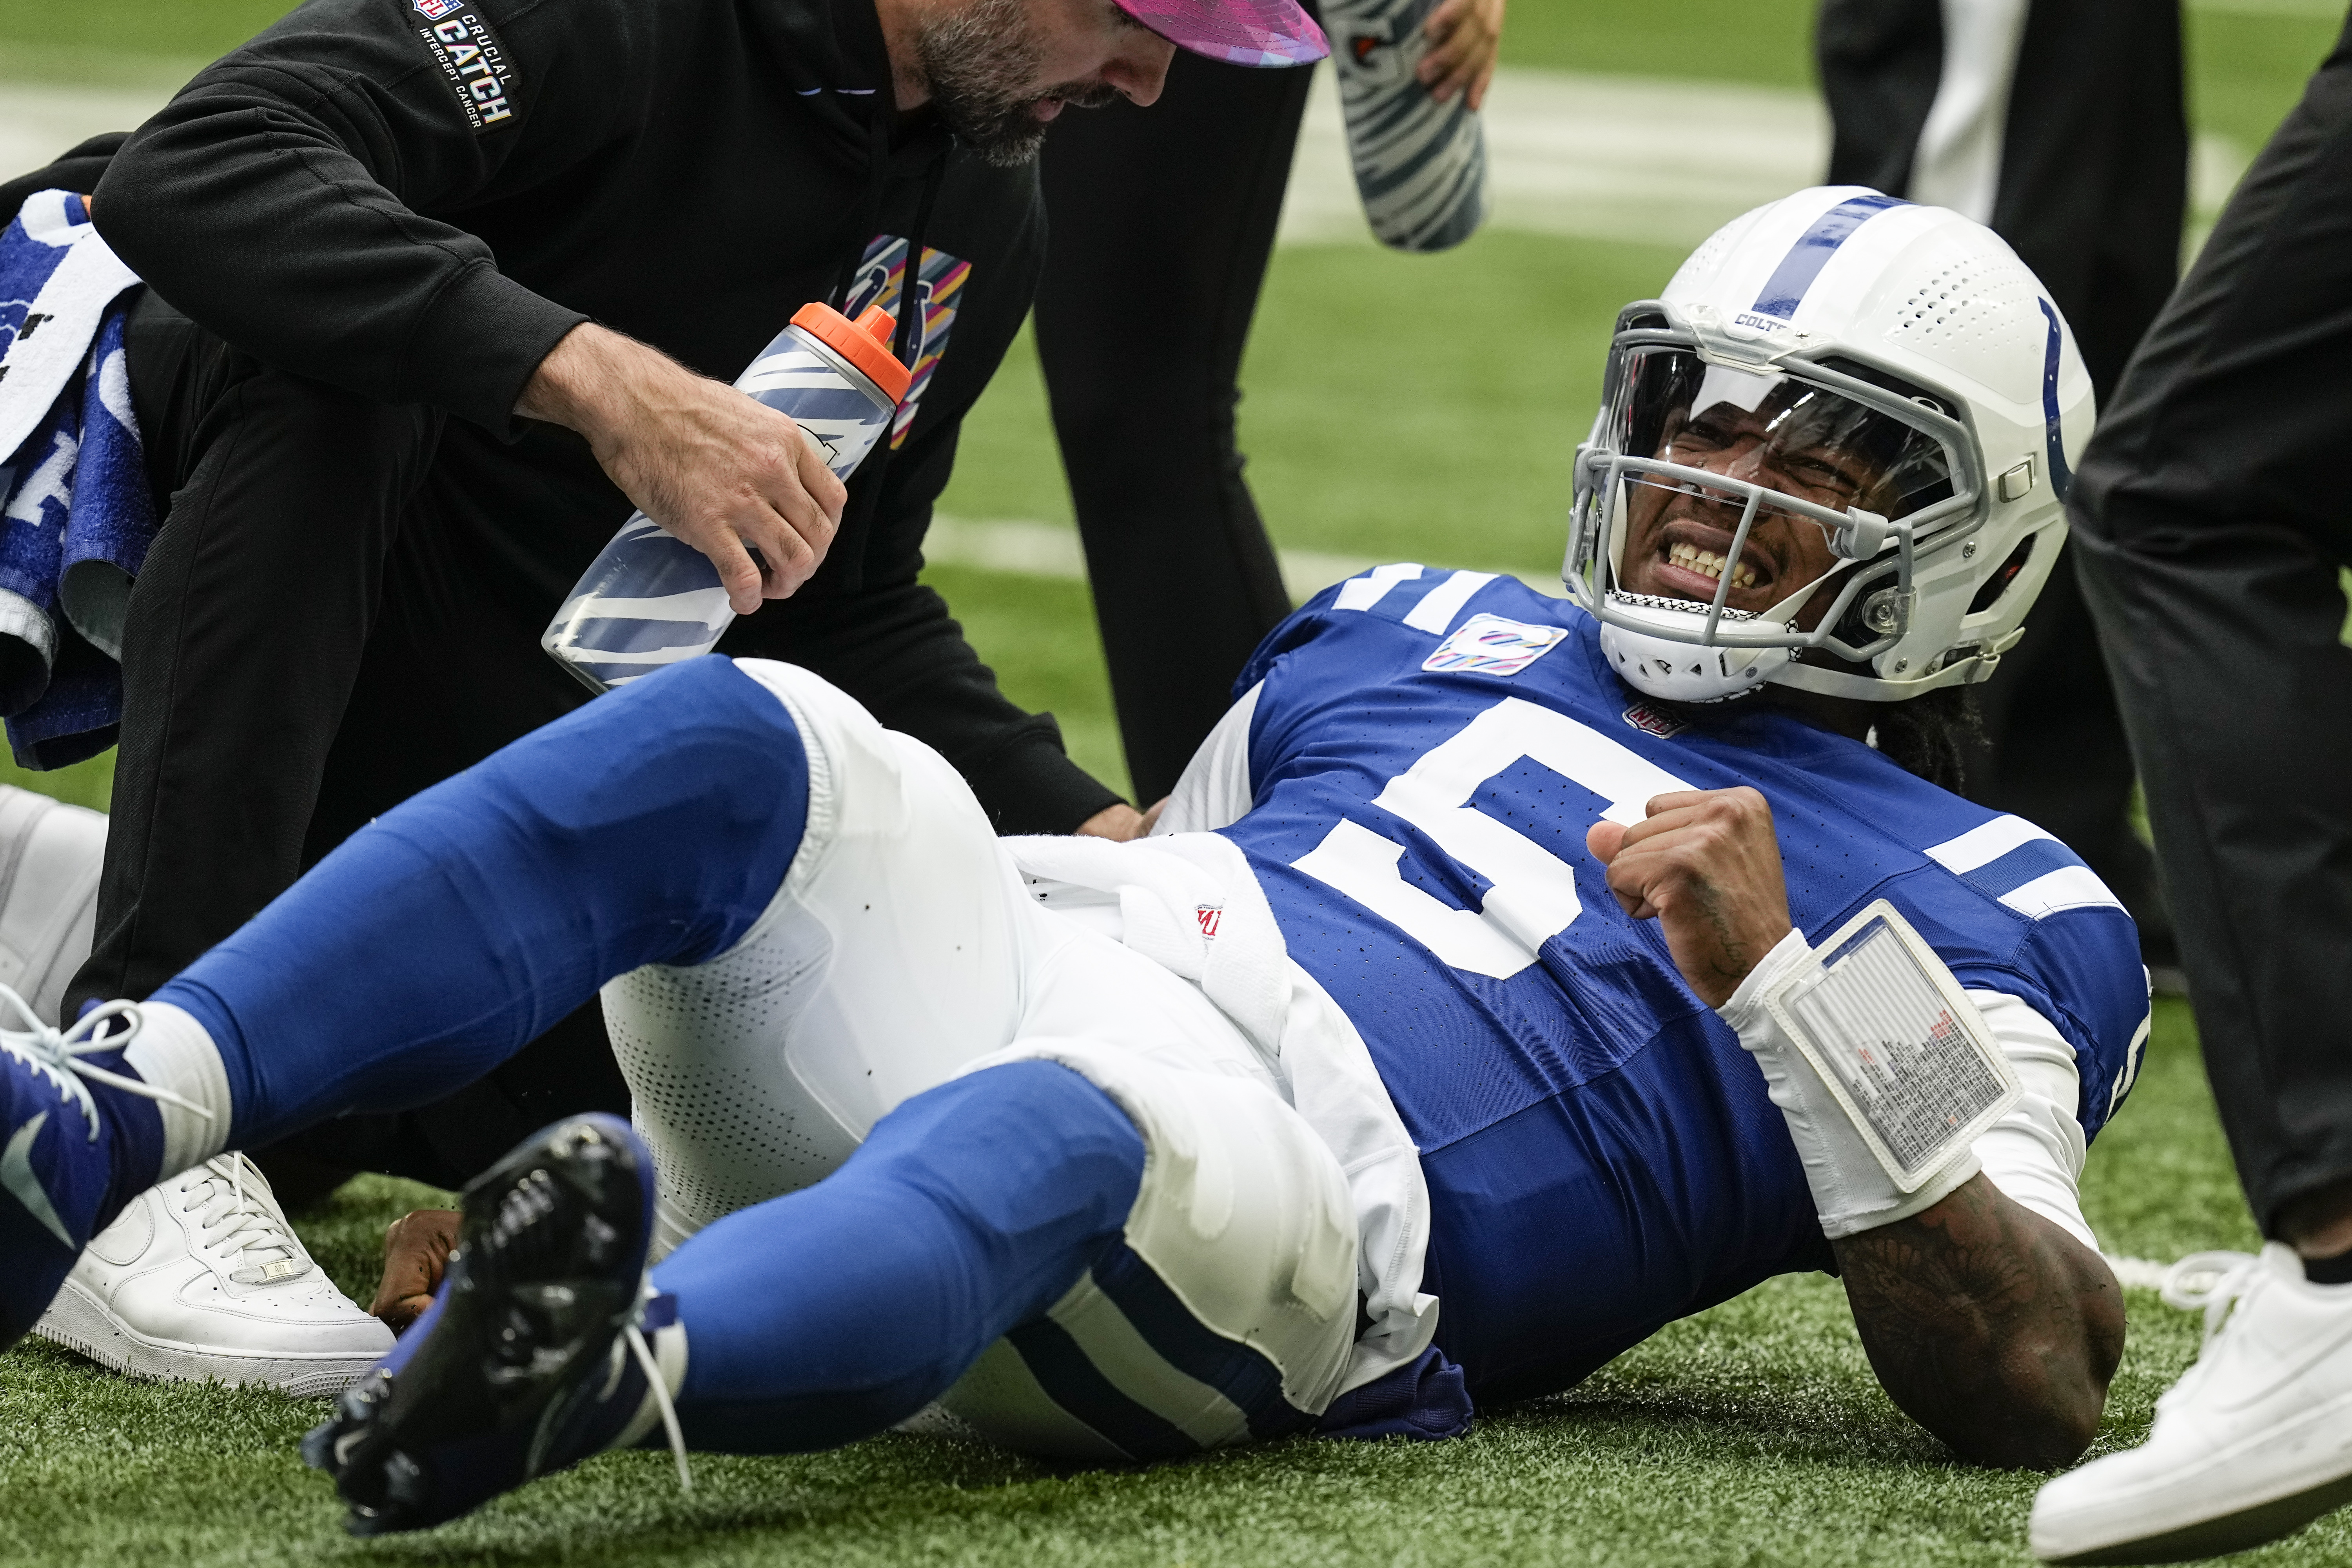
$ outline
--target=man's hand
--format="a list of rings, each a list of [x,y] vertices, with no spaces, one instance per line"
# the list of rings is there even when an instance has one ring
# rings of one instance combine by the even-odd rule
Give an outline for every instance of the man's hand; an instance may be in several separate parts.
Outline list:
[[[584,435],[603,469],[642,511],[711,560],[737,614],[756,611],[762,598],[787,598],[818,569],[838,525],[846,489],[826,468],[814,444],[793,420],[733,388],[694,373],[646,345],[590,322],[572,329],[543,360],[517,404],[517,414],[568,426]],[[758,550],[765,572],[746,548]]]
[[[385,1265],[379,1289],[369,1310],[398,1333],[404,1332],[426,1310],[441,1283],[448,1258],[457,1244],[460,1214],[446,1210],[417,1210],[406,1215],[388,1227],[385,1238]]]
[[[1459,90],[1466,90],[1469,109],[1480,110],[1496,66],[1507,0],[1444,0],[1423,23],[1423,31],[1433,46],[1417,68],[1417,79],[1429,88],[1433,98],[1444,102]]]
[[[1667,794],[1648,801],[1646,821],[1629,828],[1603,820],[1587,830],[1588,849],[1607,868],[1607,881],[1626,911],[1636,919],[1659,918],[1676,966],[1693,990],[1711,1006],[1721,1007],[1754,966],[1791,930],[1784,879],[1769,805],[1758,790],[1745,787]]]
[[[1076,829],[1079,835],[1103,837],[1116,841],[1125,841],[1148,837],[1169,801],[1164,796],[1147,811],[1139,813],[1135,808],[1123,803],[1104,808]]]

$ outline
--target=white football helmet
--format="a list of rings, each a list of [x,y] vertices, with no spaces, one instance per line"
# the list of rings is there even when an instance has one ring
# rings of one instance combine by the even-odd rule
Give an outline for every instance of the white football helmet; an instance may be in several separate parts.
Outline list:
[[[1746,214],[1714,234],[1683,264],[1661,298],[1621,312],[1594,432],[1577,456],[1572,521],[1563,575],[1570,598],[1601,620],[1602,647],[1623,679],[1649,695],[1691,702],[1722,701],[1774,683],[1843,697],[1890,701],[1988,678],[2015,639],[2063,541],[2063,498],[2095,417],[2090,383],[2067,326],[2036,278],[1997,235],[1962,216],[1849,186],[1809,189]],[[1829,565],[1806,583],[1780,583],[1771,571],[1781,555],[1748,551],[1751,529],[1772,513],[1819,526],[1829,543]],[[1627,535],[1639,532],[1685,586],[1677,596],[1625,590]],[[1728,603],[1736,586],[1774,595],[1767,607],[1742,610]],[[1695,595],[1712,578],[1711,602]]]

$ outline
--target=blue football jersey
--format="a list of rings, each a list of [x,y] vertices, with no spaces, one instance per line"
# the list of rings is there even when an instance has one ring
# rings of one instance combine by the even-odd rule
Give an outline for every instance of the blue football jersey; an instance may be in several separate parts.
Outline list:
[[[1733,1033],[1679,978],[1656,922],[1625,916],[1584,844],[1596,818],[1639,822],[1648,798],[1675,789],[1753,785],[1772,805],[1794,923],[1817,941],[1882,896],[1895,904],[1966,984],[2018,994],[2052,1021],[2075,1049],[2084,1132],[2094,1135],[2127,1093],[2150,1011],[2132,921],[2078,858],[2031,824],[1977,806],[1905,772],[1872,749],[1757,703],[1733,703],[1688,723],[1652,706],[1611,673],[1588,616],[1507,578],[1388,566],[1320,594],[1262,645],[1236,689],[1263,682],[1248,739],[1253,810],[1224,832],[1250,856],[1295,958],[1326,987],[1359,1028],[1421,1153],[1433,1204],[1426,1288],[1443,1299],[1438,1341],[1484,1398],[1528,1396],[1566,1387],[1662,1326],[1780,1273],[1832,1262],[1785,1121]]]

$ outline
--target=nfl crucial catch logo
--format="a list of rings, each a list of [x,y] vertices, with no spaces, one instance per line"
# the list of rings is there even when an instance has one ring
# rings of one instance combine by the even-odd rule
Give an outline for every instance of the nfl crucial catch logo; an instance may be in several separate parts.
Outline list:
[[[1477,673],[1506,677],[1517,674],[1565,637],[1562,628],[1517,622],[1489,614],[1478,614],[1455,629],[1423,663],[1423,669],[1433,672]]]
[[[489,25],[462,0],[409,0],[410,8],[431,22],[415,32],[450,87],[457,110],[477,135],[501,131],[515,122],[519,114],[514,99],[518,78],[510,58]]]

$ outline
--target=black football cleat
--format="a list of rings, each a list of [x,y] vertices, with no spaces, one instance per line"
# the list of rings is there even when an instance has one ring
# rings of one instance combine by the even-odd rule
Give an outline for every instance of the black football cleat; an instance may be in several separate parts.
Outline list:
[[[637,1336],[653,1211],[653,1160],[628,1123],[605,1114],[569,1118],[532,1136],[465,1190],[459,1239],[436,1301],[396,1347],[341,1397],[333,1418],[307,1434],[301,1448],[307,1464],[333,1475],[353,1535],[369,1536],[427,1528],[458,1516],[539,1476],[562,1469],[613,1445],[643,1405],[650,1360]]]

